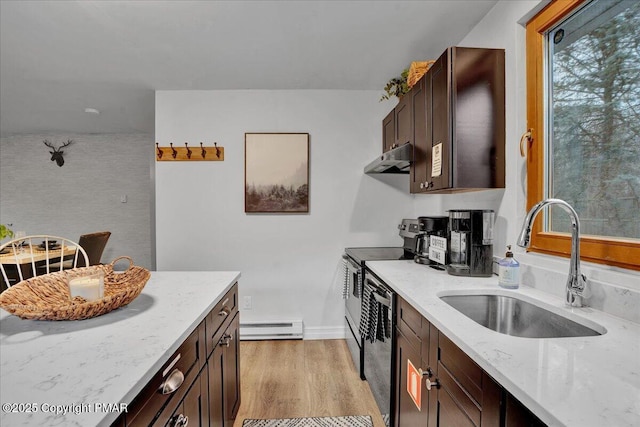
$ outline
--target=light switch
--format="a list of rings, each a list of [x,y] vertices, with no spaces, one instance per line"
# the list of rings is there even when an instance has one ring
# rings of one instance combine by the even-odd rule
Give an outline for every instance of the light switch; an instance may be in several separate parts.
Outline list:
[[[121,203],[127,203],[127,195],[121,195],[121,199],[120,197]]]

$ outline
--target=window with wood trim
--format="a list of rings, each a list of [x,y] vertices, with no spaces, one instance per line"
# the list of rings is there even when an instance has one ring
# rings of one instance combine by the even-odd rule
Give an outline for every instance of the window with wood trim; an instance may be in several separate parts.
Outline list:
[[[571,204],[578,213],[581,225],[581,259],[640,271],[640,3],[636,0],[554,0],[527,23],[526,36],[527,62],[527,121],[533,137],[528,147],[527,162],[527,208],[546,198],[560,198]],[[570,222],[564,210],[551,208],[535,222],[530,250],[555,255],[570,256]]]

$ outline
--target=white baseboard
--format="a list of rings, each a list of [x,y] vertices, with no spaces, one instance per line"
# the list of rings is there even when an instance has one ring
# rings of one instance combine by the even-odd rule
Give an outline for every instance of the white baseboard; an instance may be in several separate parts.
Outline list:
[[[324,327],[309,327],[305,325],[304,328],[304,340],[311,340],[334,339],[344,339],[346,336],[346,326]]]

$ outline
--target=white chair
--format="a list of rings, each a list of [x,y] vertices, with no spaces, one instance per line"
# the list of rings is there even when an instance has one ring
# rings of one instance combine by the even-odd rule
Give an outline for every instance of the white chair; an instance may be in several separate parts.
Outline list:
[[[84,265],[89,265],[89,260],[86,252],[78,243],[63,237],[44,235],[32,235],[24,237],[15,238],[5,243],[0,246],[0,268],[4,282],[8,288],[18,282],[34,276],[63,270],[63,261],[70,261],[72,268],[79,266],[80,260],[84,261]]]

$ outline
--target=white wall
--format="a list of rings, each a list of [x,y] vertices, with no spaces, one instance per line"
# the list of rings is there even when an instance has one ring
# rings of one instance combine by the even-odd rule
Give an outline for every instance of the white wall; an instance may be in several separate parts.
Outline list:
[[[11,223],[13,231],[24,231],[28,234],[46,234],[62,236],[78,241],[80,234],[106,230],[112,232],[102,257],[103,262],[111,262],[116,256],[129,255],[137,265],[152,269],[152,239],[151,226],[152,198],[153,136],[149,134],[92,134],[72,132],[68,133],[19,134],[0,138],[0,224]],[[50,149],[42,143],[45,138],[57,146],[68,139],[75,141],[71,145],[63,149],[65,162],[61,168],[51,161]],[[127,203],[121,203],[121,196],[127,196]]]
[[[408,176],[365,176],[362,168],[381,151],[381,120],[394,105],[378,102],[380,91],[157,91],[156,96],[156,139],[161,145],[190,143],[212,145],[215,140],[225,149],[225,162],[156,162],[156,233],[158,270],[241,270],[240,301],[245,296],[252,296],[252,310],[242,310],[242,321],[302,318],[305,324],[305,338],[341,337],[344,333],[344,304],[341,298],[341,255],[347,246],[402,245],[396,227],[401,218],[412,216],[412,198],[409,194]],[[308,132],[310,136],[310,212],[306,214],[244,214],[244,132]]]

